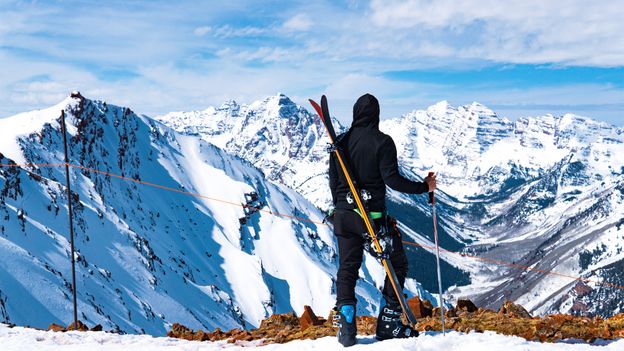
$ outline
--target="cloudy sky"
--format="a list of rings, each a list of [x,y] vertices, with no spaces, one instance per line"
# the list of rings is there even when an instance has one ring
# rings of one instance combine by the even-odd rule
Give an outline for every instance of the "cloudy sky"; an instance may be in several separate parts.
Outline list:
[[[343,121],[350,118],[350,108],[357,97],[367,91],[380,97],[383,117],[392,117],[448,99],[454,106],[478,101],[511,118],[528,115],[573,112],[624,126],[624,0],[597,1],[575,0],[482,0],[260,1],[132,1],[18,1],[0,0],[0,117],[55,104],[73,90],[80,90],[85,96],[132,108],[141,114],[156,115],[171,111],[201,109],[232,99],[246,103],[282,92],[307,108],[306,98],[327,94],[334,111]]]

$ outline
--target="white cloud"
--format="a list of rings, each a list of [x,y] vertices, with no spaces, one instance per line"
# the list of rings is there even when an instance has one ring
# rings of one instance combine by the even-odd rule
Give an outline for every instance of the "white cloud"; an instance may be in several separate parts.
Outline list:
[[[311,28],[312,24],[313,24],[311,20],[305,14],[299,14],[287,20],[283,25],[284,28],[288,30],[299,31],[306,31]]]
[[[624,1],[595,2],[580,0],[545,1],[539,0],[512,0],[508,1],[486,0],[411,0],[405,1],[383,0],[371,0],[371,20],[381,30],[415,33],[431,32],[443,42],[455,44],[460,57],[486,59],[502,62],[525,63],[559,63],[573,65],[624,66],[624,16]]]
[[[224,59],[240,61],[260,61],[264,63],[273,62],[291,62],[296,58],[303,59],[302,55],[303,53],[298,50],[293,50],[280,47],[263,47],[251,50],[241,50],[237,51],[229,47],[216,51],[216,55]]]
[[[210,32],[213,29],[209,26],[203,26],[195,28],[194,33],[195,35],[199,36],[203,36]]]
[[[248,9],[256,5],[236,1],[210,11],[166,2],[144,2],[144,11],[130,11],[122,6],[98,5],[87,9],[63,8],[57,3],[43,11],[35,4],[16,12],[10,23],[0,21],[0,63],[4,69],[0,69],[0,117],[26,110],[49,106],[76,88],[89,97],[131,107],[140,113],[159,114],[174,110],[202,109],[230,98],[248,102],[282,91],[307,107],[307,98],[328,94],[336,115],[348,121],[355,98],[366,91],[375,94],[381,99],[383,116],[393,116],[446,99],[456,103],[468,103],[474,100],[498,105],[537,104],[609,104],[621,101],[622,89],[600,85],[583,85],[537,89],[468,89],[454,85],[427,85],[384,78],[384,72],[446,67],[459,70],[487,66],[494,62],[601,66],[624,65],[622,26],[622,0],[606,2],[599,7],[569,0],[557,2],[470,0],[452,2],[448,0],[395,2],[374,0],[371,4],[352,2],[350,7],[332,2],[305,2],[254,12]],[[107,76],[106,69],[118,70],[130,75],[120,78]],[[239,12],[222,14],[230,8]],[[305,14],[324,14],[312,17]]]
[[[216,37],[224,38],[239,37],[256,36],[264,34],[269,30],[269,28],[250,26],[239,27],[235,27],[228,25],[224,25],[213,29],[212,31]]]

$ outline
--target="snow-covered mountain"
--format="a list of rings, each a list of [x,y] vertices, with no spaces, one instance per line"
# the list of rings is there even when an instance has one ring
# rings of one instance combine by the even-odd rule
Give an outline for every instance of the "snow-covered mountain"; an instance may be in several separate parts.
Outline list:
[[[329,140],[319,119],[302,107],[297,105],[285,95],[280,94],[246,105],[242,105],[230,100],[218,107],[210,107],[203,111],[183,112],[173,112],[157,118],[183,134],[197,135],[226,151],[249,161],[263,171],[268,179],[289,186],[323,209],[328,209],[331,202],[326,190],[327,182],[326,167],[317,165],[327,165],[327,156],[326,147]],[[342,129],[338,121],[334,120],[337,131]]]
[[[66,114],[76,249],[79,319],[89,324],[102,324],[106,330],[163,335],[174,321],[196,328],[211,329],[255,326],[269,314],[293,311],[301,313],[305,304],[319,311],[329,311],[334,303],[334,278],[337,266],[335,242],[329,228],[318,224],[324,216],[313,204],[286,186],[266,180],[262,172],[248,162],[229,154],[195,136],[181,135],[157,121],[134,113],[129,109],[87,99],[76,92],[52,108],[24,113],[0,120],[0,314],[0,321],[42,327],[52,323],[67,323],[72,317],[70,253],[66,188],[63,161],[63,148],[59,117],[62,110]],[[375,313],[380,295],[377,288],[383,281],[383,272],[376,262],[368,259],[362,269],[363,278],[358,286],[359,308],[364,313]],[[408,284],[414,292],[421,288],[411,280]],[[305,220],[291,220],[293,215]]]
[[[450,290],[454,296],[478,294],[477,302],[492,307],[500,304],[505,299],[511,299],[538,313],[566,312],[608,315],[624,311],[624,278],[621,273],[624,266],[624,174],[624,131],[611,125],[575,115],[531,117],[512,122],[477,103],[455,109],[446,102],[441,102],[423,111],[415,111],[398,119],[384,121],[381,128],[395,138],[405,169],[419,174],[435,168],[440,174],[440,188],[449,195],[442,206],[445,227],[469,244],[463,251],[533,269],[528,271],[517,267],[485,265],[471,271],[472,285]],[[554,272],[583,279],[575,280],[565,276],[546,274],[542,271]]]
[[[479,295],[479,303],[494,307],[508,297],[539,313],[557,311],[608,315],[624,311],[624,279],[620,273],[624,264],[623,240],[624,186],[624,131],[611,125],[576,115],[528,117],[512,122],[478,103],[454,108],[445,100],[423,110],[417,110],[398,118],[382,121],[380,128],[395,139],[404,176],[418,179],[433,170],[439,173],[439,210],[442,246],[447,250],[458,251],[534,269],[526,270],[453,254],[444,254],[443,275],[452,297]],[[296,189],[324,210],[329,202],[327,183],[327,156],[322,132],[305,110],[281,94],[247,105],[228,102],[220,108],[210,108],[200,112],[172,113],[158,118],[178,131],[194,133],[257,165],[270,178]],[[413,277],[429,289],[435,289],[435,275],[433,270],[431,212],[423,196],[412,196],[389,191],[389,210],[400,219],[400,226],[409,239],[426,248],[408,248]],[[304,148],[283,148],[287,139],[275,139],[262,131],[275,125],[307,126],[303,135],[312,135]],[[542,272],[551,271],[582,278],[584,282]],[[307,178],[314,179],[314,187],[306,187]],[[291,158],[297,161],[296,166],[289,164]]]

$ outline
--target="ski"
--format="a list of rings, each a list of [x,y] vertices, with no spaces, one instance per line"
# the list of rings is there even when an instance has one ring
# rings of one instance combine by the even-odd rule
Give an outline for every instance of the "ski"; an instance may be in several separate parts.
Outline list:
[[[374,222],[370,214],[361,198],[359,190],[354,182],[344,156],[337,142],[336,134],[332,124],[326,97],[324,94],[321,99],[321,106],[310,98],[309,101],[319,116],[327,132],[330,139],[330,152],[334,152],[339,163],[344,176],[346,179],[358,209],[363,215],[362,217],[365,223],[368,233],[372,239],[374,249],[383,257],[380,260],[388,276],[403,311],[403,315],[410,326],[415,330],[417,321],[415,316],[409,307],[400,287],[399,282],[393,267],[390,261],[382,256],[382,248],[377,238],[377,233]]]

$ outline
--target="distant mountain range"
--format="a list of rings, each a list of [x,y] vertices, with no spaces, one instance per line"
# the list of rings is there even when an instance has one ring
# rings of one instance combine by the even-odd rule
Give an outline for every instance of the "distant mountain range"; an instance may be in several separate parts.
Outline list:
[[[451,297],[468,296],[489,307],[498,307],[504,299],[511,299],[528,307],[534,313],[564,312],[607,315],[624,312],[624,277],[621,272],[624,265],[624,130],[589,118],[573,115],[528,117],[512,122],[477,102],[456,108],[444,100],[424,110],[415,110],[401,117],[382,121],[379,128],[393,137],[397,146],[403,175],[419,180],[431,170],[439,173],[439,207],[442,245],[445,249],[508,263],[504,265],[446,253],[443,268],[444,283]],[[326,140],[317,120],[304,108],[295,104],[286,96],[280,94],[245,106],[231,100],[217,108],[211,107],[203,111],[169,113],[157,118],[181,133],[198,135],[230,153],[246,159],[261,169],[268,178],[291,187],[325,210],[330,204],[327,175],[328,157],[325,151]],[[436,282],[433,268],[431,211],[423,196],[412,196],[389,191],[389,211],[398,217],[407,238],[420,244],[420,248],[410,248],[411,276],[433,292]],[[565,275],[547,274],[543,271],[559,273]],[[566,276],[581,277],[577,281]]]
[[[43,165],[63,163],[60,110],[66,111],[74,209],[80,319],[113,330],[161,335],[176,321],[195,329],[253,327],[270,314],[294,310],[301,314],[304,303],[319,311],[327,311],[334,305],[334,277],[337,266],[336,245],[330,228],[320,223],[330,203],[327,175],[326,136],[316,117],[281,93],[244,106],[233,101],[198,112],[175,112],[154,119],[75,93],[53,107],[0,119],[0,164],[0,171],[0,321],[42,327],[71,319],[71,278],[64,168]],[[381,121],[381,129],[396,140],[403,175],[419,180],[430,170],[439,172],[438,208],[442,248],[464,254],[443,253],[443,283],[449,299],[467,296],[484,306],[498,307],[504,299],[514,300],[536,313],[567,312],[607,316],[624,311],[624,251],[624,130],[610,125],[574,115],[525,118],[514,122],[502,118],[478,103],[455,108],[443,101],[423,111],[414,111],[399,118]],[[411,269],[407,292],[435,300],[427,291],[437,291],[432,241],[431,210],[424,195],[414,196],[389,191],[388,208],[398,219],[405,240],[421,246],[407,246]],[[376,313],[384,270],[368,257],[360,273],[358,310],[363,314]]]

